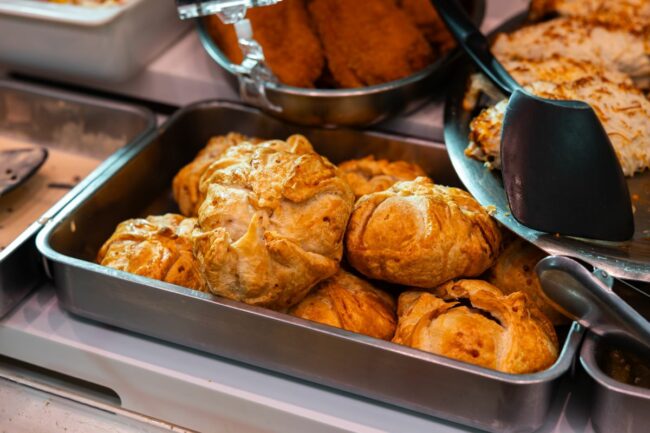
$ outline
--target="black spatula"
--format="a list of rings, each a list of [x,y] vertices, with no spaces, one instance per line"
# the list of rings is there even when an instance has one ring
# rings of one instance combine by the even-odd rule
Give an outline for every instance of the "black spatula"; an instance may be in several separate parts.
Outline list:
[[[0,149],[0,197],[17,187],[31,177],[41,166],[47,158],[48,154],[47,149],[40,147],[32,147],[30,148],[20,148]]]
[[[565,235],[612,241],[623,241],[631,238],[635,232],[631,201],[626,182],[612,145],[594,110],[586,103],[578,101],[562,101],[543,99],[526,92],[510,75],[490,52],[488,41],[467,17],[455,0],[431,0],[457,41],[481,70],[505,95],[510,96],[503,125],[501,143],[502,176],[512,214],[521,223],[537,230]]]

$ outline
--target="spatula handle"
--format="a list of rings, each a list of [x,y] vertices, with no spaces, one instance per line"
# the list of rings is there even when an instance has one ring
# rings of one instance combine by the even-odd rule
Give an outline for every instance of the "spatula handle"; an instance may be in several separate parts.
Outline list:
[[[440,16],[456,40],[482,71],[507,97],[516,89],[522,88],[512,77],[492,54],[489,47],[489,42],[469,18],[459,4],[457,0],[432,0],[433,5],[435,6]]]

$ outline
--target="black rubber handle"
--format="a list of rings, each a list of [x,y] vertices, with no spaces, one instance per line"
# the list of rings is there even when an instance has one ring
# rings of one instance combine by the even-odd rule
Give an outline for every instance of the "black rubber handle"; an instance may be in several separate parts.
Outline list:
[[[516,89],[521,89],[521,87],[512,77],[492,54],[489,47],[489,43],[485,37],[469,18],[459,4],[457,0],[432,0],[432,3],[456,40],[482,71],[506,96],[510,96]]]

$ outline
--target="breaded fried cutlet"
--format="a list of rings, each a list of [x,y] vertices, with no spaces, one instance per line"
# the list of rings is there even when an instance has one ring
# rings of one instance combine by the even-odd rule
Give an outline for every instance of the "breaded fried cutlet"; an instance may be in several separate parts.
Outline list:
[[[396,0],[397,4],[409,17],[416,25],[424,35],[429,42],[433,45],[439,54],[444,54],[454,47],[455,42],[430,0]]]
[[[311,26],[304,0],[284,0],[276,5],[254,8],[250,9],[247,14],[252,26],[254,39],[262,46],[267,65],[282,83],[291,86],[307,88],[313,88],[316,80],[321,76],[325,62],[322,47]],[[238,44],[237,36],[233,26],[223,24],[217,16],[210,16],[207,22],[209,33],[233,63],[239,64],[243,61],[243,56]]]
[[[350,88],[374,85],[403,78],[420,70],[433,61],[434,53],[421,31],[397,5],[394,0],[310,0],[308,4],[308,10],[322,43],[329,68],[335,81],[339,87]]]
[[[543,98],[565,100],[578,100],[586,102],[594,109],[610,139],[625,175],[630,176],[650,168],[650,102],[640,90],[633,86],[631,80],[624,74],[589,63],[555,56],[550,59],[539,61],[512,60],[503,62],[504,66],[520,84],[532,93]],[[482,111],[470,124],[470,144],[465,153],[469,156],[484,161],[492,168],[500,168],[500,138],[507,102],[505,98],[497,104]]]

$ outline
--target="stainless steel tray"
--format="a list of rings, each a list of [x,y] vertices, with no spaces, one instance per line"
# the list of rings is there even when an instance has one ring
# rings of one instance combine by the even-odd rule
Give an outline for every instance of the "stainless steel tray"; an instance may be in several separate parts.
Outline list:
[[[445,139],[452,162],[459,176],[469,191],[484,205],[494,205],[496,209],[495,218],[516,233],[552,255],[563,255],[577,258],[606,271],[611,275],[619,278],[650,282],[650,170],[628,179],[630,193],[639,197],[635,204],[635,234],[632,240],[625,242],[604,242],[559,236],[533,230],[521,224],[511,215],[500,172],[487,170],[481,162],[469,158],[463,153],[468,144],[469,125],[474,113],[468,111],[463,108],[463,101],[469,78],[475,69],[466,58],[455,65],[455,80],[451,83],[445,109]],[[495,30],[492,34],[516,29],[524,22],[525,16],[521,15],[510,20]]]
[[[639,353],[646,355],[646,359],[650,359],[650,348],[641,346],[628,338],[622,336],[606,335],[602,338],[590,333],[586,337],[581,349],[579,361],[583,371],[586,375],[590,384],[589,393],[591,397],[591,418],[592,424],[596,431],[604,433],[611,432],[645,433],[650,426],[650,389],[641,388],[619,382],[611,378],[602,371],[599,362],[603,347],[611,342],[618,346],[627,346]]]
[[[85,154],[104,162],[83,179],[37,220],[25,222],[26,229],[0,252],[0,318],[4,315],[44,278],[41,258],[35,246],[35,235],[46,220],[50,218],[103,171],[118,159],[129,148],[124,146],[155,127],[155,119],[149,111],[116,103],[35,86],[0,80],[0,135],[30,143],[63,150],[73,154]],[[19,218],[20,209],[15,209],[12,218]]]
[[[442,57],[422,70],[405,78],[377,85],[351,89],[309,89],[268,82],[264,85],[266,98],[277,109],[272,109],[264,100],[241,90],[236,77],[237,73],[233,64],[210,36],[203,21],[199,19],[198,24],[199,37],[204,48],[214,61],[233,76],[231,82],[235,88],[240,88],[240,95],[246,103],[261,108],[270,114],[290,122],[305,125],[322,126],[326,125],[345,126],[365,125],[375,123],[402,112],[414,111],[436,94],[440,95],[449,76],[454,73],[451,67],[454,59],[461,53],[454,51]],[[462,0],[463,5],[474,23],[480,26],[485,14],[485,0]]]
[[[558,380],[570,369],[582,335],[582,329],[575,323],[564,340],[562,352],[556,364],[544,372],[526,375],[505,374],[260,308],[211,296],[165,283],[99,266],[92,261],[100,245],[112,232],[118,222],[128,218],[176,209],[170,199],[170,183],[177,170],[191,159],[211,135],[235,131],[267,138],[285,137],[293,133],[303,133],[313,142],[317,150],[335,162],[370,154],[419,162],[436,181],[445,184],[459,184],[442,144],[387,135],[345,130],[325,130],[288,126],[253,109],[222,102],[207,102],[188,107],[175,114],[148,143],[143,143],[125,154],[126,163],[107,171],[54,218],[38,236],[37,245],[48,260],[62,305],[75,314],[186,346],[389,403],[422,413],[493,431],[533,431],[544,422]]]

